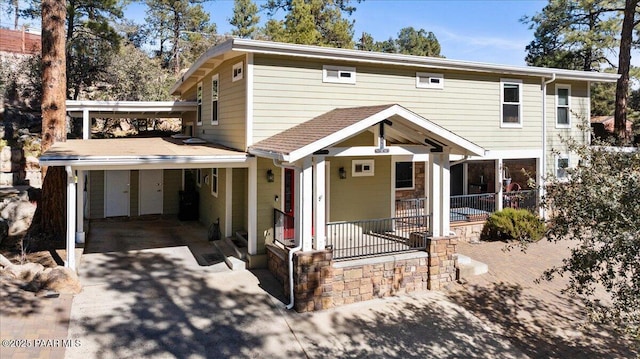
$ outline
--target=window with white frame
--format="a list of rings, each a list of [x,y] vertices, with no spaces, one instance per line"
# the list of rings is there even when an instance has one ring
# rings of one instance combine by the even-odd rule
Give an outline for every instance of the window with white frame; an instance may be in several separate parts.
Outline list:
[[[416,88],[440,89],[444,89],[444,78],[443,74],[431,73],[426,73],[416,72]]]
[[[556,126],[560,128],[566,128],[570,127],[571,123],[570,103],[571,93],[571,89],[569,85],[556,85]]]
[[[501,127],[522,127],[522,81],[520,80],[501,79],[501,107],[500,111],[501,121]]]
[[[233,65],[232,70],[232,82],[233,82],[244,79],[243,78],[243,62],[240,62]]]
[[[197,169],[196,172],[196,185],[199,187],[201,187],[202,183],[202,173],[201,169]]]
[[[337,66],[323,65],[323,82],[331,83],[354,84],[356,83],[356,67],[347,67]]]
[[[218,168],[212,168],[211,171],[211,192],[213,196],[217,197],[218,195]]]
[[[352,177],[369,176],[374,176],[374,160],[373,159],[369,160],[352,160]]]
[[[202,82],[199,82],[197,86],[197,125],[200,126],[202,125]]]
[[[395,167],[395,189],[414,189],[414,169],[413,162],[396,162]]]
[[[219,113],[218,107],[219,99],[219,76],[220,75],[216,74],[212,76],[211,85],[211,125],[218,125]]]
[[[567,178],[567,171],[566,171],[570,164],[569,157],[569,156],[565,154],[561,154],[556,157],[556,177],[559,179],[563,179]]]

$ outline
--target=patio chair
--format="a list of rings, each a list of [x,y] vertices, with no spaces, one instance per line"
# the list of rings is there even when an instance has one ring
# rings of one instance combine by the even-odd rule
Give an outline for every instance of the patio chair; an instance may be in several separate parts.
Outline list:
[[[521,186],[517,182],[513,182],[507,185],[505,189],[504,200],[505,207],[519,208],[519,195],[517,192],[521,191]]]

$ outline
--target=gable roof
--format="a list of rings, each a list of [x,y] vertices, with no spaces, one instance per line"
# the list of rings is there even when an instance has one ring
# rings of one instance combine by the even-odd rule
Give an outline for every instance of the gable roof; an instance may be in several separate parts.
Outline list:
[[[411,137],[419,137],[424,138],[423,146],[427,143],[436,143],[448,147],[453,154],[472,155],[482,156],[486,150],[481,147],[430,121],[416,114],[397,104],[335,109],[293,127],[261,141],[249,147],[248,153],[256,155],[276,159],[288,162],[293,162],[310,155],[317,151],[325,149],[358,134],[383,121],[390,120],[389,126],[393,127],[396,121],[402,128],[401,132],[412,132]]]
[[[170,91],[172,95],[179,95],[195,84],[220,62],[230,58],[248,53],[256,53],[342,61],[407,66],[418,68],[437,70],[452,70],[472,72],[491,73],[505,75],[528,76],[547,78],[554,77],[559,80],[569,80],[603,82],[615,82],[620,75],[597,72],[590,72],[549,68],[505,65],[440,58],[345,49],[283,43],[233,38],[213,47],[203,54],[181,77],[172,87]]]

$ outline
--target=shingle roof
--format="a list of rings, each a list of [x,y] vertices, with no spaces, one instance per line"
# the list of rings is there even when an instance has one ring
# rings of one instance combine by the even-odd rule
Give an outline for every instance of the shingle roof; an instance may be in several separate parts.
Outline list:
[[[331,134],[343,129],[393,106],[394,104],[349,108],[335,109],[284,131],[250,146],[250,150],[287,154],[326,137]]]

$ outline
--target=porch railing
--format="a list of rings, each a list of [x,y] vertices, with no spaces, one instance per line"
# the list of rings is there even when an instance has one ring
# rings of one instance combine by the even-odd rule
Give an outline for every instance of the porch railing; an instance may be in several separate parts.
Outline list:
[[[274,208],[274,241],[280,243],[285,247],[294,246],[295,244],[294,217],[287,214],[279,210]]]
[[[538,190],[519,190],[521,191],[507,192],[503,192],[503,208],[509,208],[507,207],[525,209],[532,211],[535,211],[538,207]]]
[[[327,224],[327,244],[333,247],[333,253],[334,259],[343,259],[378,255],[419,250],[425,249],[427,244],[427,236],[431,227],[431,216],[427,215],[409,216],[379,219],[333,222]]]
[[[399,199],[395,201],[395,217],[412,216],[417,216],[424,215],[425,212],[426,198],[413,198],[409,199]]]
[[[481,194],[459,195],[450,197],[450,221],[453,222],[485,220],[489,215],[495,211],[495,194],[491,193],[485,193]]]

